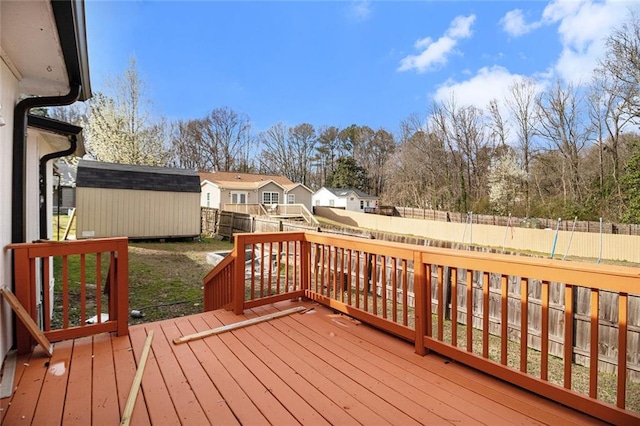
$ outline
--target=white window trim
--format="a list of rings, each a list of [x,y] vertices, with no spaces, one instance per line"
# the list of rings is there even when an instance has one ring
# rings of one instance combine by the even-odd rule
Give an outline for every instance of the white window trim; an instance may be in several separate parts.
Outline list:
[[[247,204],[248,200],[248,192],[244,191],[231,191],[230,194],[230,202],[233,204]],[[233,203],[233,198],[235,194],[237,196],[237,200],[238,202],[243,194],[244,196],[245,202],[243,203],[237,202],[239,203]]]
[[[265,191],[263,192],[262,193],[262,204],[278,204],[280,199],[279,194],[277,191]],[[267,199],[265,198],[268,193],[269,195],[269,200],[265,200]],[[274,198],[274,193],[275,195],[275,201]]]

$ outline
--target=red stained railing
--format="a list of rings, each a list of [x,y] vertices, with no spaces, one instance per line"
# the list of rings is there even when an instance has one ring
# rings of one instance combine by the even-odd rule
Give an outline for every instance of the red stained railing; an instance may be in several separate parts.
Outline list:
[[[15,295],[32,318],[41,325],[45,335],[51,342],[91,335],[104,332],[116,332],[120,335],[128,335],[128,238],[93,239],[92,240],[14,244],[8,246],[14,253],[15,277]],[[18,322],[17,327],[17,345],[20,353],[31,351],[32,340],[28,330]],[[50,285],[53,273],[59,276],[51,300]],[[38,300],[41,300],[40,311],[38,309]]]
[[[218,265],[205,281],[205,297],[215,299],[215,294],[223,294],[224,300],[204,302],[206,307],[226,305],[237,313],[251,307],[301,296],[317,301],[414,343],[416,352],[421,355],[433,351],[609,422],[619,424],[640,423],[639,413],[627,409],[627,377],[636,371],[628,364],[637,355],[629,342],[639,341],[640,324],[628,324],[630,310],[640,307],[640,273],[634,268],[581,263],[415,246],[310,232],[295,233],[236,234],[236,249],[223,266]],[[598,391],[600,362],[614,358],[616,401],[605,401]],[[588,386],[581,390],[573,381],[575,370],[586,368],[574,362],[577,357],[586,358]],[[617,346],[615,357],[601,353],[600,343],[605,336],[607,344]],[[561,359],[560,374],[550,371],[550,364]],[[225,285],[226,291],[216,293],[212,288]],[[611,305],[617,306],[617,315],[611,314]]]

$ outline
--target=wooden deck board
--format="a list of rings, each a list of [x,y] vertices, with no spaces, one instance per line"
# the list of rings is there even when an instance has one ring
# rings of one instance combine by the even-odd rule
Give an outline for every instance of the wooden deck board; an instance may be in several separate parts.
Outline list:
[[[93,364],[93,380],[92,413],[93,423],[103,422],[105,424],[118,424],[120,420],[120,413],[113,356],[113,350],[110,335],[106,334],[102,334],[94,336]]]
[[[434,354],[422,357],[415,354],[412,345],[309,302],[302,304],[316,308],[310,313],[293,315],[180,345],[172,344],[174,338],[299,305],[299,301],[279,303],[249,310],[239,316],[223,310],[160,322],[130,327],[130,336],[118,337],[106,334],[57,343],[51,360],[37,346],[32,354],[19,357],[15,377],[16,393],[0,402],[2,424],[118,424],[148,330],[155,330],[154,339],[132,419],[134,425],[211,424],[335,424],[344,425],[367,424],[522,424],[600,424],[594,419]]]
[[[180,424],[179,418],[172,401],[167,388],[167,384],[164,382],[160,368],[156,360],[155,350],[156,346],[153,345],[148,357],[144,373],[142,377],[142,390],[145,397],[147,408],[152,424],[164,425],[165,424]],[[130,336],[136,359],[136,364],[140,358],[147,334],[146,325],[143,327],[130,327]]]
[[[92,371],[93,341],[93,337],[84,337],[75,340],[72,354],[70,362],[69,376],[67,386],[67,392],[63,417],[63,424],[91,424],[92,418]]]
[[[43,383],[40,398],[50,402],[47,404],[38,404],[33,420],[33,424],[61,423],[65,402],[71,355],[73,348],[73,340],[56,343],[52,358],[49,361],[48,370]]]
[[[336,403],[305,379],[304,374],[289,364],[290,358],[286,356],[284,360],[278,357],[274,347],[277,343],[272,341],[266,343],[260,339],[262,332],[257,328],[241,329],[233,332],[237,337],[238,341],[245,345],[247,349],[255,354],[270,370],[287,384],[325,419],[331,424],[350,425],[356,425],[360,424]],[[232,314],[227,316],[223,315],[216,316],[226,323],[237,322],[237,317]]]
[[[318,358],[309,362],[321,364],[321,369],[334,377],[340,377],[335,383],[340,386],[345,382],[351,382],[357,386],[354,395],[382,417],[391,423],[396,422],[403,424],[442,424],[447,422],[446,418],[413,403],[404,395],[393,388],[381,382],[379,378],[370,375],[360,369],[369,362],[366,358],[353,363],[348,362],[341,355],[334,353],[329,349],[332,345],[332,335],[328,334],[322,344],[318,343],[319,339],[312,339],[299,330],[300,324],[289,318],[285,318],[281,321],[270,323],[270,325],[287,334],[289,338]]]
[[[488,411],[474,400],[475,394],[465,393],[466,389],[459,386],[453,386],[448,382],[443,382],[440,377],[427,371],[410,370],[413,364],[404,362],[400,363],[396,354],[389,353],[377,346],[349,333],[341,332],[340,328],[361,327],[339,315],[331,315],[329,318],[312,314],[304,318],[291,317],[305,325],[309,333],[318,335],[334,333],[332,341],[335,351],[347,353],[355,360],[364,359],[371,361],[362,364],[363,370],[372,376],[406,394],[410,401],[427,409],[432,410],[447,419],[468,424],[480,424],[488,422],[495,422],[497,415],[510,424],[539,424],[530,418],[510,409]],[[407,366],[402,368],[399,363]]]
[[[242,362],[224,343],[219,335],[206,339],[207,344],[215,355],[247,396],[251,399],[256,406],[270,423],[279,425],[292,424],[299,424],[291,413],[278,401],[268,388],[264,386]],[[213,316],[210,315],[201,317],[202,323],[198,329],[201,331],[221,325],[213,320]]]
[[[133,382],[137,367],[131,342],[128,336],[122,336],[120,337],[112,336],[112,343],[114,363],[115,364],[116,378],[119,406],[119,414],[121,418]],[[131,424],[144,426],[151,424],[142,390],[139,390],[131,419]]]
[[[175,345],[171,344],[171,349],[175,357],[180,360],[182,370],[190,386],[194,391],[199,402],[210,423],[222,424],[226,425],[239,424],[238,421],[229,407],[224,400],[215,386],[209,379],[206,372],[188,345]],[[183,335],[180,331],[175,323],[170,323],[162,326],[166,336],[170,341]]]
[[[265,424],[269,424],[267,420],[258,409],[253,402],[243,391],[220,361],[211,350],[207,343],[207,339],[203,339],[188,343],[189,347],[192,351],[205,370],[209,378],[216,386],[225,403],[229,406],[240,423],[246,424],[251,423],[260,425]],[[195,316],[176,323],[183,335],[187,335],[199,331],[203,330],[206,324],[199,316]],[[194,327],[194,323],[200,326],[198,329]],[[206,315],[212,315],[208,313]]]
[[[44,379],[46,364],[49,360],[42,349],[39,346],[34,349],[33,354],[18,356],[16,376],[20,373],[20,378],[14,381],[15,389],[3,419],[3,424],[31,424],[35,411],[37,403],[37,398],[32,397],[34,394],[39,395]]]

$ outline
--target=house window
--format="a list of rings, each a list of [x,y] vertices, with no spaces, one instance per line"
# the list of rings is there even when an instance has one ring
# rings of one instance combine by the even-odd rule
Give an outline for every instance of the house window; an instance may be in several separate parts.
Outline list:
[[[335,206],[335,200],[331,199],[330,201],[329,199],[329,204],[331,207]]]
[[[246,204],[247,202],[247,196],[248,196],[246,192],[230,192],[231,202],[233,204]]]
[[[292,193],[288,194],[287,195],[287,204],[295,204],[295,194],[290,194]]]
[[[361,210],[364,209],[364,201],[362,200],[360,200],[360,208]]]
[[[265,204],[275,204],[279,203],[279,193],[277,192],[270,192],[266,191],[262,193],[262,203]]]

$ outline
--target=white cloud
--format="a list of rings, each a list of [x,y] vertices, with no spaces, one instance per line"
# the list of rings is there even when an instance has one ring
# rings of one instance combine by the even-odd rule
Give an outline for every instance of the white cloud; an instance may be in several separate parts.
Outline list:
[[[518,8],[509,12],[502,18],[500,22],[505,32],[512,36],[520,36],[526,34],[539,27],[556,25],[558,34],[562,49],[554,68],[556,75],[564,81],[576,83],[585,82],[590,78],[599,58],[605,53],[606,38],[614,27],[621,24],[628,17],[629,10],[634,7],[638,10],[637,4],[632,2],[612,0],[553,0],[545,7],[539,20],[526,24],[523,11]]]
[[[523,13],[521,9],[516,9],[506,13],[504,17],[500,21],[504,31],[513,37],[517,37],[528,33],[539,27],[542,24],[539,22],[534,22],[527,24]]]
[[[457,82],[450,80],[441,85],[432,96],[433,100],[437,102],[448,102],[452,98],[459,107],[468,106],[474,106],[486,112],[490,101],[494,99],[498,101],[499,110],[505,122],[509,135],[508,143],[515,143],[516,132],[509,119],[510,113],[504,101],[511,96],[511,87],[514,83],[528,77],[509,72],[506,68],[498,66],[480,68],[475,75],[466,81]],[[537,92],[544,90],[546,84],[542,75],[535,87]]]
[[[352,0],[349,5],[348,10],[348,17],[353,20],[358,21],[365,21],[371,17],[372,13],[371,3],[370,0]]]
[[[454,51],[455,47],[460,39],[469,38],[472,34],[471,28],[475,20],[475,14],[468,16],[457,16],[451,23],[444,35],[435,41],[428,37],[417,40],[413,46],[418,50],[422,50],[418,55],[409,55],[402,59],[397,71],[402,71],[415,70],[420,73],[431,70],[437,65],[442,65],[446,63],[450,54]]]
[[[449,80],[439,87],[433,95],[434,100],[440,102],[450,100],[453,94],[458,105],[473,105],[479,108],[485,109],[491,99],[497,98],[501,102],[509,92],[509,88],[514,82],[523,77],[517,74],[511,74],[506,68],[499,66],[485,67],[478,70],[476,74],[468,80],[460,82]]]

